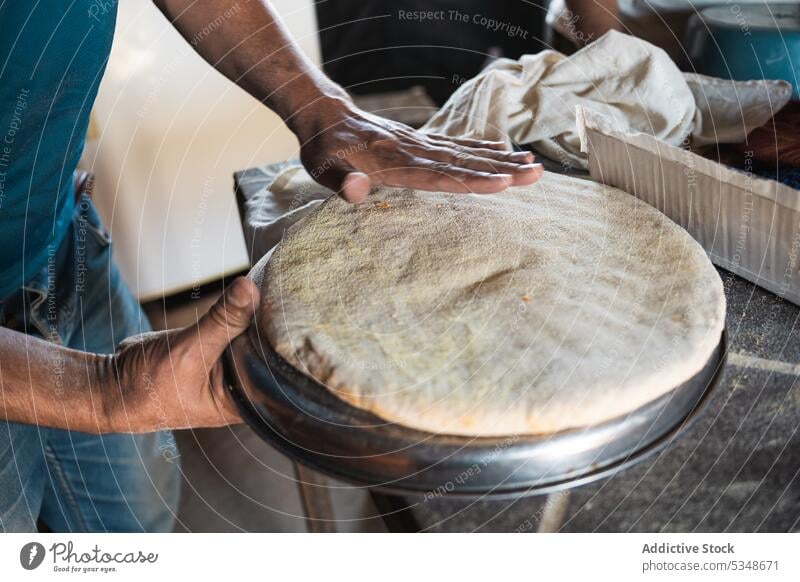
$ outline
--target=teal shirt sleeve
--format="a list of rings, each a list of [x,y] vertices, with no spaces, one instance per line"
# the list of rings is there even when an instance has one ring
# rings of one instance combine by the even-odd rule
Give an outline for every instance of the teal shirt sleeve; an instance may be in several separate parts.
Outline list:
[[[90,112],[110,53],[116,17],[116,0],[30,0],[3,2],[0,8],[0,122],[0,300],[18,288],[46,266],[48,258],[59,245],[69,225],[74,205],[72,175],[83,150]]]

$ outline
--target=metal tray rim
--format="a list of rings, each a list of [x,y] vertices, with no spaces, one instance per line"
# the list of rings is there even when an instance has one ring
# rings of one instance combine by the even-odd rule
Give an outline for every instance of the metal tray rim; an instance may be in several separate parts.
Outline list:
[[[305,389],[321,390],[336,402],[335,407],[362,418],[371,417],[385,423],[370,413],[355,408],[332,394],[320,384],[293,368],[269,348],[265,351],[259,343],[257,348],[249,334],[244,334],[227,351],[223,360],[230,393],[240,410],[245,421],[264,439],[290,457],[315,470],[361,486],[408,495],[420,495],[435,489],[434,484],[441,481],[441,477],[409,480],[407,475],[398,475],[396,479],[371,479],[368,471],[363,468],[370,463],[369,455],[348,457],[348,463],[339,462],[342,457],[309,450],[292,442],[284,426],[284,432],[266,422],[263,415],[254,407],[244,393],[240,371],[242,367],[241,353],[254,354],[279,388],[297,392],[299,384],[306,384]],[[704,370],[674,392],[693,382],[697,385],[688,402],[662,430],[638,446],[626,449],[601,461],[538,479],[513,479],[515,472],[491,486],[486,484],[470,485],[448,491],[447,496],[472,498],[486,496],[494,498],[514,497],[550,493],[602,479],[641,461],[663,449],[699,416],[719,382],[726,358],[727,346],[726,333],[724,329],[719,343]],[[668,394],[625,416],[587,429],[571,429],[550,435],[524,435],[506,448],[519,455],[526,447],[535,449],[544,440],[548,442],[577,433],[584,435],[596,429],[613,429],[616,423],[625,423],[628,418],[649,407],[661,413],[668,409],[674,394]],[[456,435],[434,435],[400,426],[409,435],[426,435],[434,441],[446,440],[446,447],[461,448],[474,454],[476,450],[485,450],[512,437],[464,437]],[[421,471],[437,474],[436,465],[422,467]],[[442,460],[446,466],[453,465],[450,458]],[[365,434],[378,429],[361,428]],[[246,378],[245,382],[254,383],[254,378]],[[270,366],[267,358],[275,358]],[[457,456],[461,451],[449,452]],[[361,466],[359,471],[353,465]]]

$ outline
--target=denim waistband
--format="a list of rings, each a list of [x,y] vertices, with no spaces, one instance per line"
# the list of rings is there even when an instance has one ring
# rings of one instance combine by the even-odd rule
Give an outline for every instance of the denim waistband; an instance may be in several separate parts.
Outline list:
[[[75,326],[76,304],[79,297],[86,291],[86,277],[93,264],[103,261],[109,263],[110,239],[91,200],[83,195],[76,204],[71,223],[66,234],[58,246],[49,248],[46,265],[19,289],[0,301],[0,325],[40,336],[54,343],[65,344]]]

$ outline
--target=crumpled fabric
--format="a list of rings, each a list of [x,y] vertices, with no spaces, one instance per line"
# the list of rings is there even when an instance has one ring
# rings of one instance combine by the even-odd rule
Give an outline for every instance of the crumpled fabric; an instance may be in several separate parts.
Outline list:
[[[292,160],[284,163],[253,168],[237,173],[234,177],[236,189],[241,207],[243,232],[249,257],[253,264],[270,251],[279,243],[285,231],[304,217],[324,200],[334,194],[333,191],[317,183],[303,167],[299,160]]]
[[[620,131],[648,133],[671,145],[688,147],[717,143],[737,143],[743,141],[749,132],[764,123],[787,103],[791,95],[791,86],[784,81],[756,81],[736,82],[681,72],[665,52],[650,43],[612,30],[570,57],[551,50],[524,56],[518,60],[500,59],[460,87],[422,129],[428,132],[529,144],[542,154],[566,166],[588,169],[586,155],[580,151],[575,112],[578,105],[610,117]]]
[[[498,139],[510,139],[517,143],[532,143],[539,152],[568,166],[588,169],[586,154],[581,152],[576,119],[576,104],[612,117],[615,129],[645,132],[677,146],[700,146],[712,143],[735,143],[743,140],[751,130],[765,122],[786,104],[791,94],[791,86],[783,81],[754,81],[736,82],[680,72],[662,51],[644,41],[616,32],[611,32],[571,57],[552,51],[522,57],[519,61],[499,60],[477,77],[465,83],[424,127],[424,131]],[[250,259],[254,262],[275,246],[287,228],[301,219],[334,192],[315,182],[297,160],[284,164],[250,169],[236,176],[237,188],[243,200],[244,230]]]

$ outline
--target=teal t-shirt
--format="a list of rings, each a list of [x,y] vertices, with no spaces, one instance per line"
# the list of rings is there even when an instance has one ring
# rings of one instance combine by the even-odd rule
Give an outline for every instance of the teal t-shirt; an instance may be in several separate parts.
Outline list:
[[[83,150],[90,112],[110,53],[116,17],[116,0],[13,0],[0,3],[0,162],[0,300],[21,286],[47,264],[48,257],[61,242],[69,226],[74,206],[72,175]]]

